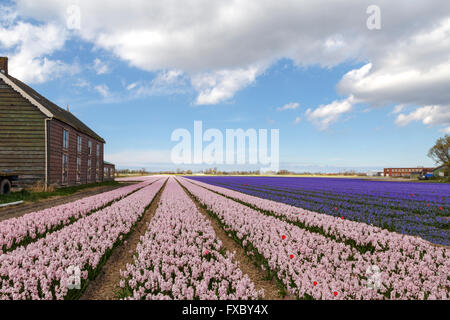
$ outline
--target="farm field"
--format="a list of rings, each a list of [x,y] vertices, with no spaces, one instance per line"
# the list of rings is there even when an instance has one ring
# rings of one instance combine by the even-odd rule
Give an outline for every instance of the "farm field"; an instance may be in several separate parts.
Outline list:
[[[301,299],[435,299],[449,299],[449,274],[450,260],[447,246],[437,246],[420,238],[392,232],[381,228],[339,217],[315,212],[257,197],[193,180],[184,178],[184,185],[222,224],[225,229],[235,238],[256,261],[286,287],[289,293]]]
[[[98,290],[110,290],[106,293],[93,291],[88,295],[91,300],[110,295],[115,299],[184,300],[328,299],[332,300],[359,299],[433,299],[446,300],[450,298],[450,254],[448,246],[448,225],[437,217],[448,217],[448,192],[444,189],[426,190],[427,184],[412,191],[399,184],[397,191],[366,185],[357,186],[354,181],[343,179],[340,187],[330,179],[324,185],[292,178],[148,176],[135,178],[139,183],[0,222],[0,299],[78,299],[95,284]],[[397,208],[392,216],[401,221],[400,211],[405,210],[404,220],[410,223],[415,212],[421,220],[422,232],[414,235],[375,225],[391,207]],[[110,277],[106,286],[100,284],[102,270],[113,270],[117,259],[109,259],[121,249],[122,255],[117,276]],[[312,208],[288,202],[301,198],[308,189],[313,203],[322,202],[322,207]],[[377,204],[386,208],[377,215],[375,209]],[[331,208],[329,213],[318,209]],[[377,200],[379,196],[390,200]],[[136,227],[141,230],[136,237]]]
[[[373,181],[358,179],[314,178],[255,177],[190,177],[191,179],[241,192],[246,194],[287,204],[312,211],[336,217],[343,217],[348,220],[362,222],[395,232],[421,237],[433,243],[450,246],[450,184]]]
[[[86,187],[83,185],[72,187],[67,187],[56,190],[52,192],[30,192],[26,190],[20,192],[16,192],[9,195],[3,195],[0,197],[4,203],[14,202],[23,200],[24,202],[19,204],[0,207],[0,221],[19,216],[36,211],[39,211],[48,208],[75,201],[83,198],[113,190],[136,182],[116,182],[109,181],[96,184]]]

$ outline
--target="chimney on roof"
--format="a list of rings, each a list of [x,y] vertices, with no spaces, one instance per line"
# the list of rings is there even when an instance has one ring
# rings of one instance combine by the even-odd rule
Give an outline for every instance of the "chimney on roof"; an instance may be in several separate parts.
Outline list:
[[[69,110],[69,106],[68,104],[66,109],[69,113],[70,111]]]
[[[6,75],[8,75],[8,57],[0,57],[0,72]]]

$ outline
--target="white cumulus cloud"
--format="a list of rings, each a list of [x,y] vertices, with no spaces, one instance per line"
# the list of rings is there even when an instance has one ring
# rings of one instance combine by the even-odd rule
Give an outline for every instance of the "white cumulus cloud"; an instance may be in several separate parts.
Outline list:
[[[442,106],[436,105],[434,106],[426,106],[418,108],[411,112],[407,114],[403,113],[399,114],[396,119],[396,124],[400,126],[404,126],[414,121],[419,121],[426,125],[437,125],[446,124],[450,123],[450,106]]]
[[[48,58],[52,53],[62,49],[65,43],[67,36],[65,30],[58,25],[52,23],[41,25],[34,25],[30,23],[20,22],[8,20],[4,25],[0,19],[0,53],[9,57],[9,63],[8,70],[11,75],[29,83],[40,83],[57,78],[66,73],[74,74],[80,71],[78,65],[71,65],[61,61]],[[8,19],[16,19],[15,15]]]
[[[294,110],[298,108],[300,104],[295,102],[291,102],[291,103],[286,104],[281,107],[278,107],[277,110],[280,111],[290,110]]]
[[[313,110],[310,108],[306,110],[305,115],[307,119],[315,125],[321,130],[325,130],[333,123],[338,122],[342,114],[348,113],[353,110],[354,99],[351,95],[349,98],[342,100],[338,101],[334,101],[331,103],[326,105],[322,105],[317,108]]]
[[[194,87],[199,93],[195,102],[197,105],[216,104],[232,97],[237,91],[253,82],[260,71],[260,68],[256,67],[250,67],[245,69],[225,70],[209,73],[198,74],[192,77],[192,83]]]
[[[94,58],[93,68],[98,75],[109,73],[110,71],[108,64],[107,64],[98,58],[96,58],[95,60]]]
[[[382,19],[381,30],[368,30],[366,9],[374,1],[364,0],[330,1],[326,0],[268,0],[252,1],[164,0],[133,0],[132,5],[124,6],[122,2],[102,0],[77,0],[81,15],[81,28],[74,33],[82,39],[112,53],[130,65],[145,70],[158,73],[164,70],[181,70],[197,93],[195,104],[215,104],[231,99],[235,93],[250,85],[271,65],[283,58],[291,60],[298,66],[318,65],[329,69],[344,62],[364,64],[361,68],[356,68],[345,75],[337,86],[339,93],[345,96],[354,96],[356,101],[375,107],[388,105],[425,106],[450,106],[450,91],[448,85],[450,78],[450,0],[417,0],[377,1]],[[73,0],[16,0],[19,15],[65,27],[67,20],[67,6],[74,4]],[[322,117],[322,122],[332,123],[334,118]]]
[[[105,98],[110,96],[110,93],[109,88],[106,84],[102,84],[94,87],[94,88],[99,94]]]

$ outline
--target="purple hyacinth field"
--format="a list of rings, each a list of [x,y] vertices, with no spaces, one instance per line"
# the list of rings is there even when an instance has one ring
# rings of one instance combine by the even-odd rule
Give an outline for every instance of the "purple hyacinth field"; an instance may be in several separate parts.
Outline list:
[[[190,177],[195,180],[245,193],[254,196],[288,204],[297,207],[329,215],[376,226],[391,231],[414,236],[418,236],[433,243],[443,245],[450,245],[450,184],[373,181],[360,179],[284,177],[201,177]]]

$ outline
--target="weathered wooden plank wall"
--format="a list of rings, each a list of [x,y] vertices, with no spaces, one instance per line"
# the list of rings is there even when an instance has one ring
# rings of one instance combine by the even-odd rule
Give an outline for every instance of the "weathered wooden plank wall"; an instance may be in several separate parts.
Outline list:
[[[20,175],[22,184],[29,184],[39,179],[45,180],[45,116],[34,106],[10,87],[0,80],[0,171],[5,170],[11,170]]]

